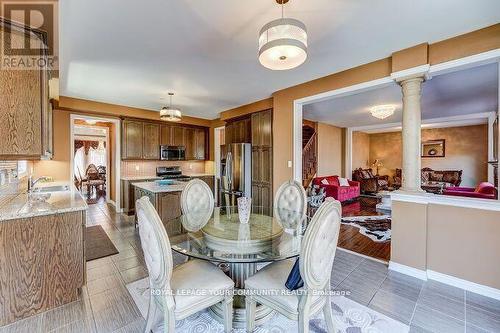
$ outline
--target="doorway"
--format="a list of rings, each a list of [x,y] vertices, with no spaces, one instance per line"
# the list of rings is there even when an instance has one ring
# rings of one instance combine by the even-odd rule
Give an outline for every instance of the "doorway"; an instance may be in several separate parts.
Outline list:
[[[75,185],[89,204],[98,204],[102,205],[109,204],[115,206],[115,211],[120,212],[120,144],[119,129],[120,123],[118,119],[93,117],[92,116],[72,114],[70,123],[71,139],[70,149],[71,149],[70,177],[74,180]]]

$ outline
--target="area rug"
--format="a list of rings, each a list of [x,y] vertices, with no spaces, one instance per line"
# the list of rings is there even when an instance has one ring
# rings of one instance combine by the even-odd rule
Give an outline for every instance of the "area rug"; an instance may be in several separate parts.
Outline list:
[[[409,327],[402,323],[357,303],[349,299],[342,296],[334,296],[332,299],[332,305],[336,329],[336,333],[359,333],[364,332],[377,333],[381,332],[401,333],[409,331]],[[224,329],[223,325],[213,318],[207,310],[195,314],[185,319],[176,322],[176,332],[187,333],[195,333],[199,332],[214,333],[223,333]],[[288,319],[280,314],[277,313],[262,326],[257,326],[254,332],[263,333],[290,333],[298,331],[297,322]],[[146,318],[148,309],[149,293],[149,283],[147,278],[145,278],[128,284],[127,288],[143,317]],[[327,332],[325,323],[322,313],[319,313],[310,320],[310,331],[316,333],[323,333]],[[245,329],[232,329],[236,333],[245,333]],[[161,327],[154,332],[163,332]]]
[[[343,217],[341,221],[345,224],[357,227],[360,233],[368,237],[372,240],[376,242],[385,242],[391,239],[391,215],[379,215],[377,216],[363,216]]]
[[[119,253],[118,251],[103,229],[100,225],[94,225],[86,228],[85,248],[85,253],[86,261],[89,261],[101,258]]]

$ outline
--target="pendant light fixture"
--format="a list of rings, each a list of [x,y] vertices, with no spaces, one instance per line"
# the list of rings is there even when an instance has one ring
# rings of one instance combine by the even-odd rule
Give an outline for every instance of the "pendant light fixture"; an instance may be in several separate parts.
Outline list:
[[[284,17],[284,5],[290,0],[275,0],[281,7],[282,13],[281,18],[272,21],[263,26],[259,35],[259,61],[263,66],[272,70],[288,70],[299,66],[304,63],[307,57],[307,30],[305,24],[296,19]]]
[[[166,121],[174,122],[178,122],[181,120],[182,116],[181,112],[179,109],[175,108],[172,107],[172,96],[175,94],[170,92],[168,94],[170,98],[170,105],[167,107],[163,107],[160,111],[160,119]]]

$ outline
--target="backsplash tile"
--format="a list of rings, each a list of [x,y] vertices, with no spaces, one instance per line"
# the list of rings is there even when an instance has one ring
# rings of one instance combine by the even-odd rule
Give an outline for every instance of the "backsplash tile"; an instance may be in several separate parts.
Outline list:
[[[205,161],[121,161],[121,177],[148,176],[156,176],[156,167],[161,166],[180,166],[182,171],[184,174],[205,173]]]

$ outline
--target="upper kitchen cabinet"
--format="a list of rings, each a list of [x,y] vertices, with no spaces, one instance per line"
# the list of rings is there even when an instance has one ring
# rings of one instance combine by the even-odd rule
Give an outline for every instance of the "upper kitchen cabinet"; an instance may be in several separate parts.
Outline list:
[[[172,145],[175,146],[185,146],[185,133],[186,129],[184,127],[178,126],[173,126],[172,129]]]
[[[271,109],[267,111],[258,112],[252,114],[251,118],[252,138],[251,137],[252,146],[267,147],[272,147],[272,114]]]
[[[122,125],[122,160],[160,160],[160,145],[175,146],[184,146],[186,149],[186,160],[205,160],[207,151],[207,128],[184,125],[171,125],[160,122],[144,120],[133,118],[123,118]]]
[[[173,145],[172,132],[172,126],[168,125],[161,125],[161,131],[160,144],[169,146]]]
[[[204,129],[196,129],[195,132],[195,147],[196,151],[195,155],[195,159],[200,160],[205,160],[206,158],[206,153],[209,149],[206,149],[207,141],[207,131]]]
[[[0,71],[0,133],[2,133],[2,139],[0,143],[0,160],[7,160],[51,158],[53,153],[52,142],[52,114],[49,99],[48,81],[50,72],[45,68],[30,70],[18,68],[9,69],[4,66]],[[0,20],[0,30],[4,37],[4,45],[24,45],[27,38],[30,45],[39,45],[40,53],[35,57],[49,59],[43,46],[47,38],[45,33],[12,23],[6,20]],[[2,56],[7,60],[10,56],[17,58],[14,52],[4,46]]]
[[[138,160],[143,159],[143,145],[144,129],[143,122],[134,120],[124,120],[122,124],[122,159],[134,159]]]
[[[143,159],[160,160],[160,153],[159,149],[160,143],[160,125],[155,123],[144,123],[143,134]]]
[[[250,117],[243,117],[245,118],[240,118],[228,120],[225,127],[225,144],[236,143],[250,143],[252,139],[252,126]]]
[[[206,130],[197,128],[186,128],[185,133],[186,160],[205,160],[206,156],[205,155],[206,147],[205,149],[206,143]]]

